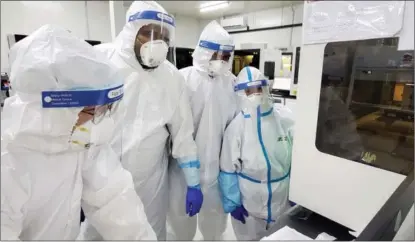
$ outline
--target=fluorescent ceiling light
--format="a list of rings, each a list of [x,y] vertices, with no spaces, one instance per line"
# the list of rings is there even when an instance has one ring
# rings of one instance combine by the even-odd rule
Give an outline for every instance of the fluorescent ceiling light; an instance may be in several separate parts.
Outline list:
[[[227,1],[211,1],[204,3],[200,5],[200,11],[201,13],[206,12],[213,11],[219,9],[225,8],[229,6],[229,2]]]

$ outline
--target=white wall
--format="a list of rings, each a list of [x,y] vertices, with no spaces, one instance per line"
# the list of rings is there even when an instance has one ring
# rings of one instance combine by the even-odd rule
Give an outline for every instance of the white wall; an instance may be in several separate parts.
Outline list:
[[[176,31],[175,36],[176,40],[175,42],[177,47],[190,48],[194,49],[199,39],[200,33],[200,22],[198,19],[190,17],[179,15],[175,15],[176,25]]]
[[[268,48],[281,47],[301,46],[302,34],[302,27],[295,27],[293,28],[286,28],[242,33],[232,34],[234,38],[236,49],[240,48],[242,43],[268,43]],[[244,14],[248,19],[248,25],[250,29],[257,29],[271,27],[288,25],[302,23],[303,13],[303,4],[294,5],[294,13],[290,6],[282,8],[277,8]]]
[[[8,54],[8,49],[7,34],[29,34],[43,25],[48,24],[55,24],[66,28],[81,38],[93,40],[97,40],[106,42],[111,41],[111,35],[109,17],[109,6],[107,1],[72,1],[1,1],[1,71],[9,71]]]

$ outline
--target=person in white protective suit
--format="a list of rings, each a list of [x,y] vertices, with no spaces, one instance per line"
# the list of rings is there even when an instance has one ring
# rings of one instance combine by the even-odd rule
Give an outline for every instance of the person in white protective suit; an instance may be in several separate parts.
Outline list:
[[[121,166],[119,158],[109,144],[117,124],[113,118],[117,111],[117,105],[122,96],[123,83],[117,70],[105,56],[96,51],[87,42],[74,36],[63,28],[51,25],[45,25],[13,46],[10,51],[11,81],[16,94],[5,100],[2,118],[1,147],[1,240],[75,240],[79,232],[81,206],[91,222],[107,240],[149,240],[157,238],[147,220],[142,203],[135,191],[131,174]]]
[[[201,166],[201,184],[204,197],[204,202],[198,217],[198,224],[204,240],[221,240],[226,227],[227,216],[223,210],[217,180],[219,173],[219,160],[222,140],[225,128],[237,114],[237,97],[233,91],[233,86],[236,78],[230,71],[232,66],[234,47],[233,38],[215,21],[211,21],[204,29],[193,54],[193,66],[179,70],[185,78],[190,99],[195,130],[194,137],[197,145]],[[179,168],[173,165],[169,167],[170,205],[168,217],[168,240],[192,240],[196,232],[197,223],[195,218],[188,218],[182,206],[183,201],[185,180]]]
[[[253,67],[245,67],[238,75],[235,90],[241,98],[241,106],[242,110],[226,129],[223,141],[220,163],[220,170],[219,181],[224,211],[232,214],[232,223],[235,234],[238,240],[259,240],[264,232],[272,227],[282,226],[281,221],[288,207],[289,175],[290,171],[293,136],[293,122],[292,115],[289,109],[285,108],[274,110],[268,96],[268,81],[260,71]]]
[[[203,197],[200,187],[199,169],[200,163],[197,154],[197,148],[192,136],[193,130],[193,120],[183,77],[175,67],[166,60],[168,48],[174,42],[174,18],[168,14],[160,5],[153,1],[134,1],[127,12],[127,23],[114,42],[104,48],[100,47],[127,77],[125,87],[124,102],[127,110],[124,120],[124,126],[122,140],[122,165],[132,173],[136,191],[143,201],[148,220],[156,233],[158,240],[166,240],[166,216],[169,205],[168,168],[169,147],[171,142],[171,154],[178,162],[186,181],[182,188],[187,191],[182,194],[183,198],[180,206],[186,210],[187,216],[193,216],[198,213],[203,201]],[[88,225],[85,235],[85,239],[98,239],[98,236],[92,227]]]

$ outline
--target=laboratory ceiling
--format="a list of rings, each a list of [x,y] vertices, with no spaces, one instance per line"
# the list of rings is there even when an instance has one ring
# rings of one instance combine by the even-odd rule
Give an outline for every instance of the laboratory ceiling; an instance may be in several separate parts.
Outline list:
[[[157,1],[171,14],[177,14],[186,16],[195,17],[201,19],[210,19],[219,17],[239,14],[273,8],[281,7],[293,4],[298,4],[304,1],[229,1],[229,7],[222,9],[215,10],[210,12],[202,13],[199,12],[199,6],[204,3],[212,1]],[[128,6],[134,1],[124,1],[124,6]],[[185,4],[182,2],[186,2]]]

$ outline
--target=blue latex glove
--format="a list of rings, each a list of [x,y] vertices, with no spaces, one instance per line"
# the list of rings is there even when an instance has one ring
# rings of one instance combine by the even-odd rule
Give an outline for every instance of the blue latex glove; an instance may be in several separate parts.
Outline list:
[[[199,184],[198,186],[192,187],[188,187],[187,191],[186,200],[186,214],[187,214],[191,217],[195,215],[200,212],[201,207],[203,202],[203,195],[201,191]]]
[[[236,209],[235,210],[231,212],[232,217],[236,219],[237,220],[238,220],[244,224],[245,224],[245,217],[248,217],[248,213],[246,209],[245,209],[243,205],[236,207]]]

